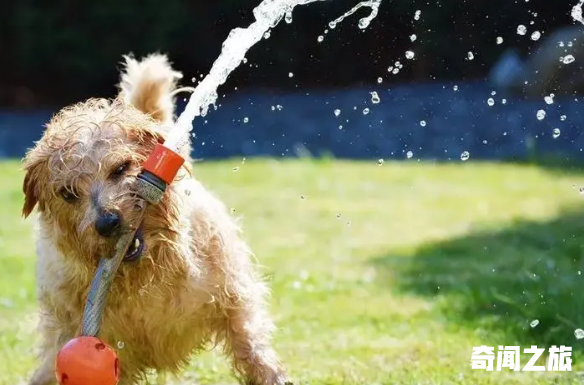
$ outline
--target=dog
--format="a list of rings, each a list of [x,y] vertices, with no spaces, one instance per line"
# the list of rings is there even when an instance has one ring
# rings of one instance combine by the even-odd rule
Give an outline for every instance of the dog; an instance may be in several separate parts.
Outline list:
[[[139,383],[151,369],[161,373],[179,374],[193,354],[220,345],[231,360],[234,375],[240,383],[260,385],[288,383],[286,371],[271,344],[275,326],[267,309],[268,285],[260,275],[252,252],[242,237],[240,227],[221,200],[194,178],[190,143],[180,152],[186,161],[158,204],[147,208],[135,237],[113,282],[106,303],[99,337],[115,347],[116,341],[123,341],[123,348],[117,344],[121,385]],[[26,154],[23,161],[25,175],[23,185],[24,197],[23,214],[25,218],[37,209],[37,293],[40,310],[40,365],[30,379],[29,385],[55,385],[55,357],[65,343],[79,334],[85,303],[99,260],[113,255],[116,241],[135,215],[139,202],[135,192],[134,182],[142,164],[158,142],[163,144],[175,117],[175,95],[186,88],[176,88],[182,74],[173,69],[166,55],[155,53],[138,60],[125,55],[117,95],[114,99],[93,98],[64,108],[50,119],[41,138]]]

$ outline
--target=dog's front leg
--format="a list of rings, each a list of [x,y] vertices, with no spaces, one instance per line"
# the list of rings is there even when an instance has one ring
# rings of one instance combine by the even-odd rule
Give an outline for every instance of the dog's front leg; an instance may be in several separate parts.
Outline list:
[[[34,373],[29,381],[29,385],[57,385],[55,374],[55,362],[56,352],[44,352],[41,364]]]
[[[271,319],[265,309],[260,294],[263,290],[256,290],[257,298],[242,300],[225,310],[226,318],[226,346],[232,357],[234,369],[244,384],[249,385],[282,385],[287,384],[286,374],[271,344],[271,334],[274,327]]]
[[[43,342],[40,353],[40,365],[36,370],[29,381],[29,385],[57,385],[57,380],[55,374],[55,362],[59,347],[73,335],[73,333],[67,333],[63,331],[59,331],[45,327],[41,323],[41,331],[43,335]]]
[[[61,347],[77,334],[80,332],[80,325],[59,322],[55,315],[56,309],[45,305],[43,294],[40,298],[41,315],[39,325],[39,331],[42,338],[42,342],[39,353],[40,365],[34,373],[29,381],[29,385],[57,385],[57,380],[55,370],[56,357]]]

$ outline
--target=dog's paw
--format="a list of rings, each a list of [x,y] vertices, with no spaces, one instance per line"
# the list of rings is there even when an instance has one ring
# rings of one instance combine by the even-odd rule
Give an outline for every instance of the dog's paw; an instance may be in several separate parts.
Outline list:
[[[275,382],[275,385],[294,385],[294,384],[289,378],[282,376],[278,376],[278,377]]]

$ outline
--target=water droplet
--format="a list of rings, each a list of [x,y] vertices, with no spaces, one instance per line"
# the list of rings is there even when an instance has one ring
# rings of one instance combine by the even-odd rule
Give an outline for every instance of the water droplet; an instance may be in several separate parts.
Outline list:
[[[266,39],[270,39],[269,38],[271,35],[270,31],[266,31],[263,36],[265,40]]]
[[[410,35],[410,39],[412,43],[413,42],[417,40],[417,36],[415,34],[411,34],[413,35]]]
[[[559,137],[561,133],[560,129],[558,128],[554,128],[553,131],[552,135],[554,139]]]
[[[234,168],[233,166],[232,171],[235,172],[239,171],[239,167],[237,166],[235,167]]]
[[[530,326],[533,328],[534,328],[539,324],[539,320],[538,319],[534,319],[534,320],[530,322]]]
[[[378,166],[382,166],[384,163],[384,159],[380,158],[377,162]]]
[[[411,151],[407,151],[406,156],[409,160],[410,159],[413,157],[413,152]]]
[[[369,114],[370,110],[369,108],[364,108],[363,110],[363,114],[365,115]]]
[[[383,78],[382,77],[378,77],[377,81],[379,85],[380,84],[383,82]]]
[[[584,330],[583,330],[579,328],[574,331],[574,334],[577,339],[581,339],[584,338]]]
[[[538,31],[534,31],[531,35],[531,40],[536,41],[540,39],[541,35],[542,34]]]
[[[369,18],[361,18],[358,23],[358,27],[361,29],[364,29],[368,27],[370,23],[370,22]]]
[[[575,59],[573,55],[569,54],[562,58],[561,57],[561,61],[565,64],[569,64],[575,61]]]
[[[469,159],[470,155],[468,151],[463,151],[460,156],[460,159],[463,161],[467,161]]]
[[[292,23],[293,19],[292,15],[292,11],[290,10],[291,11],[287,11],[285,15],[285,22],[289,24]]]
[[[467,56],[468,60],[472,60],[474,59],[474,55],[472,51],[469,51],[467,54]]]
[[[336,215],[336,218],[339,219],[341,218],[341,214],[340,213]]]
[[[409,50],[405,52],[405,55],[406,59],[410,60],[414,58],[415,54],[413,51]]]
[[[493,98],[489,98],[487,101],[487,103],[489,106],[493,106],[495,103],[495,102]]]
[[[235,212],[235,208],[231,208],[230,211],[231,214],[234,214]]]
[[[276,109],[279,111],[281,111],[283,108],[283,106],[281,105],[276,105]]]
[[[329,25],[328,23],[330,29],[335,29],[336,26],[336,22],[332,21],[330,23],[329,21]]]
[[[125,347],[125,343],[123,341],[119,341],[117,342],[117,346],[119,349],[123,349]]]
[[[319,43],[323,41],[324,40],[324,36],[323,35],[319,35],[317,38],[317,42],[319,42]]]
[[[295,75],[291,72],[290,71],[288,75],[289,77],[290,78],[291,78]]]
[[[299,197],[303,200],[304,200],[307,198],[303,195],[302,195]]]
[[[545,96],[544,99],[544,100],[546,103],[546,104],[550,105],[554,103],[554,96],[555,96],[552,92],[549,96]]]
[[[421,125],[419,126],[425,127],[426,125],[427,124],[425,120],[421,120],[419,124]]]
[[[521,35],[525,35],[527,33],[527,29],[524,24],[523,26],[522,24],[517,27],[517,34]]]
[[[565,115],[561,115],[560,118],[561,121],[565,121],[567,118],[567,116]]]
[[[249,122],[249,118],[248,117],[244,117],[243,120],[244,123],[248,123]]]
[[[376,91],[372,91],[371,93],[370,91],[371,97],[371,102],[374,104],[378,104],[380,102],[380,98],[377,92]]]
[[[454,91],[458,91],[459,88],[458,85],[454,85],[453,88]]]
[[[508,101],[504,98],[501,100],[502,104],[506,104],[507,102]]]
[[[417,20],[421,19],[420,18],[421,12],[420,10],[416,10],[414,15],[414,19]]]
[[[334,111],[334,115],[337,117],[340,115],[341,111],[340,109],[335,109]]]
[[[499,45],[503,43],[503,38],[499,36],[496,38],[496,43]]]
[[[537,119],[541,121],[542,120],[545,118],[546,114],[546,112],[545,111],[540,109],[540,110],[537,111],[536,115]]]

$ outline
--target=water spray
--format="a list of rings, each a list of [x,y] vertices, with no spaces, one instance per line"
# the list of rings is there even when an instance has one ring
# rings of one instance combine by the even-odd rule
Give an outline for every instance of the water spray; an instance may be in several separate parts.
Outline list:
[[[224,84],[228,77],[243,61],[250,48],[258,42],[285,17],[289,18],[295,6],[308,4],[325,0],[265,0],[253,10],[255,21],[246,28],[236,28],[231,31],[222,45],[222,51],[213,64],[209,73],[197,86],[191,96],[184,110],[178,119],[174,128],[169,134],[166,144],[168,148],[179,153],[181,149],[188,141],[188,136],[192,130],[192,122],[198,116],[206,116],[209,106],[215,104],[218,97],[217,91],[219,87]],[[365,29],[377,15],[382,0],[370,0],[361,2],[343,15],[330,23],[336,26],[339,23],[362,7],[370,7],[371,14],[359,20],[359,28]]]
[[[128,231],[121,236],[116,245],[114,256],[110,258],[103,258],[100,262],[90,288],[83,316],[81,336],[68,341],[56,356],[56,376],[60,385],[116,385],[120,377],[120,367],[116,352],[98,337],[107,296],[114,277],[139,227],[147,207],[158,203],[184,163],[184,159],[179,154],[187,141],[192,128],[192,122],[198,116],[205,116],[209,106],[215,104],[218,97],[217,92],[218,87],[225,83],[229,75],[240,65],[249,49],[263,38],[266,33],[277,25],[284,17],[289,18],[295,6],[326,0],[265,0],[252,11],[256,20],[246,28],[237,28],[232,30],[223,44],[221,53],[214,63],[209,73],[194,90],[185,109],[177,120],[164,145],[158,144],[143,165],[142,171],[136,179],[136,191],[141,200],[138,216]],[[330,23],[335,26],[362,7],[369,7],[371,11],[370,15],[359,20],[359,28],[365,29],[376,16],[382,0],[369,0],[361,2],[340,17]]]

